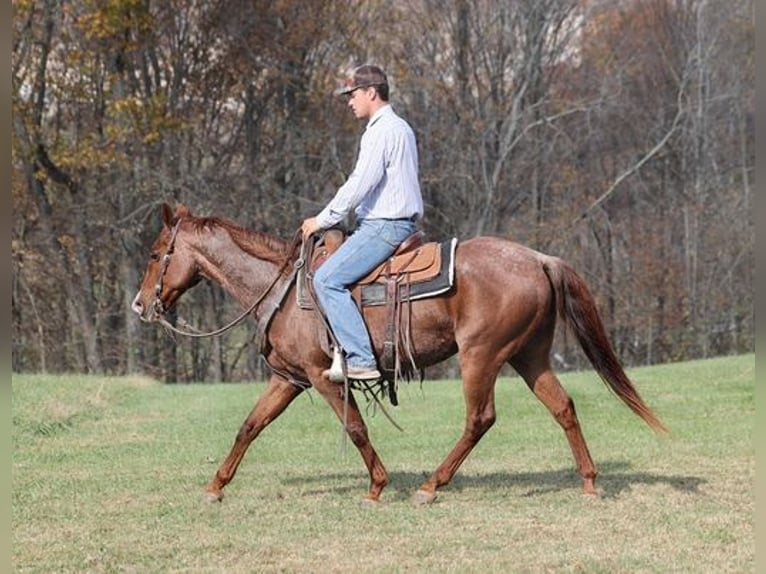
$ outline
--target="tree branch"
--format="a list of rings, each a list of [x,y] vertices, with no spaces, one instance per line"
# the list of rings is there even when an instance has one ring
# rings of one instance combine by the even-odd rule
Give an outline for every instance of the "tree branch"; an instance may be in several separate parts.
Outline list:
[[[605,192],[600,196],[579,216],[571,224],[575,225],[587,218],[592,211],[598,207],[609,198],[619,185],[628,177],[637,171],[663,148],[675,132],[684,114],[684,110],[681,103],[683,92],[683,86],[681,86],[677,99],[677,112],[669,129],[663,137],[637,162],[619,175]]]

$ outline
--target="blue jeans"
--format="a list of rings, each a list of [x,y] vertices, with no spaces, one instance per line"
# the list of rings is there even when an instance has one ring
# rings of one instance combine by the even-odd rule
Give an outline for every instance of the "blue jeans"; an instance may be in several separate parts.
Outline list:
[[[350,288],[356,283],[393,254],[397,247],[409,236],[416,231],[416,223],[406,220],[367,219],[358,221],[358,227],[315,273],[313,283],[316,295],[326,315],[335,337],[345,354],[348,366],[363,368],[376,368],[376,362],[367,328],[360,311],[351,295]]]

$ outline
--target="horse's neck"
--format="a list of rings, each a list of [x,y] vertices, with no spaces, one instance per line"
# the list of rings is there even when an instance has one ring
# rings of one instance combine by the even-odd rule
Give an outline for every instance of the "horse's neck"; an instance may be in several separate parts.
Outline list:
[[[220,228],[201,234],[194,241],[195,259],[203,276],[217,283],[243,306],[248,306],[267,289],[280,270],[277,264],[249,253],[236,243],[225,229]]]

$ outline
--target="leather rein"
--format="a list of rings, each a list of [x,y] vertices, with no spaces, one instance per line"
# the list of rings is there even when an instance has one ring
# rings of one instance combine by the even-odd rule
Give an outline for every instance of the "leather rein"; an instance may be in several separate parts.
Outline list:
[[[208,332],[201,332],[191,327],[195,331],[188,331],[177,327],[169,322],[165,317],[166,310],[161,299],[164,278],[170,263],[182,218],[178,218],[172,230],[170,240],[165,253],[162,258],[160,273],[155,286],[155,296],[153,307],[158,316],[158,322],[167,329],[177,334],[194,338],[203,338],[221,335],[239,324],[253,312],[260,305],[275,286],[290,262],[291,258],[302,238],[300,228],[295,234],[288,251],[274,278],[259,297],[241,314],[225,326]],[[284,292],[266,317],[263,331],[265,332],[272,317],[281,304],[285,294]],[[285,292],[287,291],[299,268],[303,264],[300,259],[294,263],[294,270],[285,285]]]

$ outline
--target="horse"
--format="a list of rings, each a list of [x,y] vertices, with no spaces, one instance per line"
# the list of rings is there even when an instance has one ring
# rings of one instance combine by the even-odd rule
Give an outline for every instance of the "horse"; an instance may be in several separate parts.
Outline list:
[[[422,369],[458,355],[465,406],[464,432],[443,461],[411,496],[415,504],[429,504],[436,499],[437,490],[449,484],[464,460],[496,420],[494,389],[501,367],[511,365],[564,431],[580,476],[583,495],[598,496],[595,484],[597,472],[579,423],[574,404],[551,366],[550,355],[558,318],[570,328],[595,371],[618,398],[658,434],[668,432],[663,423],[645,403],[621,365],[610,342],[589,286],[566,261],[500,237],[482,236],[459,242],[455,251],[454,285],[447,293],[410,302],[414,362]],[[253,440],[307,388],[312,388],[328,402],[359,452],[369,474],[369,488],[363,500],[377,503],[390,478],[371,441],[353,392],[322,375],[332,362],[318,335],[325,326],[318,312],[298,307],[295,295],[296,238],[292,241],[241,227],[232,221],[217,217],[196,217],[184,205],[161,204],[162,224],[131,308],[145,322],[162,322],[182,294],[203,278],[219,284],[253,318],[262,337],[261,353],[270,368],[268,383],[236,434],[232,448],[205,489],[206,499],[219,502]],[[384,307],[364,307],[364,315],[375,350],[380,355],[386,322]]]

